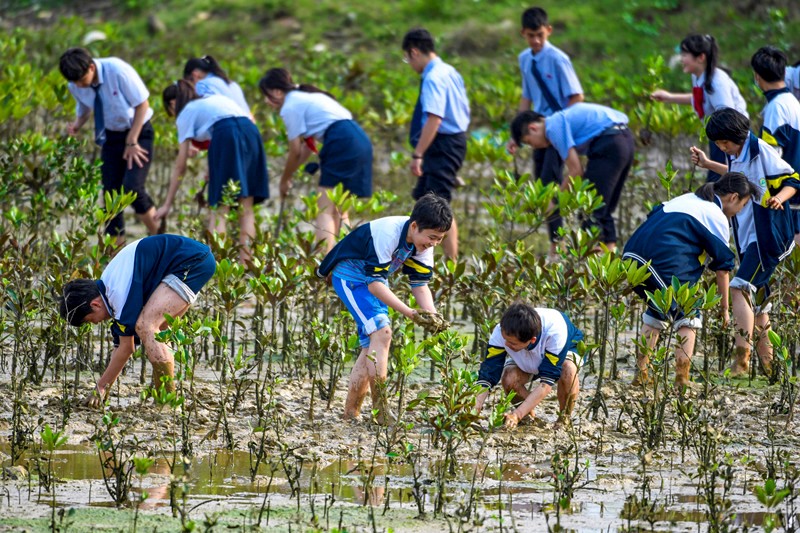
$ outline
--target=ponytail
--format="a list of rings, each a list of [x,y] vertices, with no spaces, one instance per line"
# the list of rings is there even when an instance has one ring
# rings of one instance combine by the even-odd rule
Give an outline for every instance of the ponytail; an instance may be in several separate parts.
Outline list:
[[[683,52],[689,53],[696,57],[705,54],[706,58],[704,89],[706,93],[713,94],[712,82],[714,73],[717,67],[719,52],[716,41],[711,35],[707,34],[702,35],[698,34],[691,34],[681,42],[680,49]]]
[[[704,184],[695,191],[696,195],[706,201],[713,201],[714,196],[723,196],[728,194],[735,193],[741,198],[756,196],[758,192],[754,184],[751,183],[743,173],[737,172],[727,172],[721,176],[718,181]]]
[[[285,68],[272,68],[266,72],[259,82],[259,88],[264,96],[268,96],[268,90],[279,90],[288,93],[294,90],[298,90],[309,93],[321,93],[335,100],[337,99],[331,94],[313,85],[307,84],[295,84],[292,79],[290,73]]]
[[[206,73],[211,73],[224,80],[226,84],[232,83],[227,74],[213,57],[209,55],[206,55],[201,58],[192,58],[188,60],[184,68],[183,75],[184,79],[189,79],[193,71],[198,69]]]
[[[164,89],[162,93],[162,99],[165,110],[170,114],[170,103],[175,101],[175,116],[178,116],[188,103],[194,100],[202,98],[196,92],[192,83],[186,80],[181,79],[172,84]]]

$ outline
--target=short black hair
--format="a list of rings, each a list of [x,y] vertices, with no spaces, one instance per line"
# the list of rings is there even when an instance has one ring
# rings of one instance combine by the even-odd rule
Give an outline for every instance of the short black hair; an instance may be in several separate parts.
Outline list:
[[[408,52],[413,48],[415,48],[424,54],[429,54],[435,51],[435,44],[433,36],[431,35],[429,31],[423,28],[415,28],[408,31],[405,35],[402,42],[402,49],[404,52]]]
[[[759,49],[751,58],[751,66],[755,73],[759,75],[766,82],[771,83],[784,80],[786,65],[788,61],[787,56],[780,50],[771,46],[766,46]]]
[[[450,230],[453,219],[453,212],[447,200],[431,192],[429,192],[420,198],[415,204],[410,217],[410,221],[416,222],[417,226],[419,230],[434,229],[442,232],[446,232]]]
[[[506,310],[501,319],[500,326],[503,333],[514,337],[523,342],[528,341],[541,335],[542,327],[541,318],[533,306],[523,301],[516,301]]]
[[[76,47],[69,49],[61,55],[59,62],[59,68],[63,76],[69,81],[74,82],[81,79],[89,71],[89,66],[93,63],[93,59],[89,51],[84,48]]]
[[[542,27],[549,25],[548,16],[545,10],[540,7],[531,7],[524,11],[521,18],[521,24],[523,29],[537,30]]]
[[[750,126],[749,119],[744,115],[735,109],[726,107],[717,110],[710,116],[706,125],[706,133],[710,141],[728,141],[740,145],[744,145],[750,134]]]
[[[521,145],[522,139],[531,123],[539,122],[543,120],[545,116],[530,110],[519,112],[512,121],[510,126],[512,138],[517,145]]]
[[[67,321],[70,325],[77,327],[82,325],[86,317],[92,310],[90,305],[91,301],[100,295],[96,281],[88,279],[78,279],[68,282],[63,289],[63,295],[59,300],[59,310],[61,317]]]

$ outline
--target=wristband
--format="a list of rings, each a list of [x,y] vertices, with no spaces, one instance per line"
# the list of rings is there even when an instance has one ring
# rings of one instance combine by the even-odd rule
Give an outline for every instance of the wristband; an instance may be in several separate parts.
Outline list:
[[[135,143],[126,143],[126,147],[130,147],[137,146],[138,144],[138,142],[133,142]]]
[[[412,155],[412,159],[419,160],[423,159],[423,156],[415,153],[413,154]]]

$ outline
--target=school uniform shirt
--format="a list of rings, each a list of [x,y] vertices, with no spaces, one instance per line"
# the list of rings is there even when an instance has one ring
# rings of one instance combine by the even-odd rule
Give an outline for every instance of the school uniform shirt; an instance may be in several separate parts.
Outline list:
[[[729,222],[722,210],[722,203],[716,195],[712,201],[707,201],[692,193],[688,193],[656,206],[624,245],[623,259],[633,259],[643,265],[650,261],[648,269],[659,285],[665,287],[670,286],[673,275],[683,283],[695,283],[699,280],[706,265],[713,271],[730,271],[734,269],[735,256],[729,246],[730,238]]]
[[[787,87],[790,91],[796,98],[800,99],[800,67],[793,67],[787,66],[785,70],[785,82]]]
[[[778,193],[784,185],[800,190],[800,180],[797,173],[764,141],[750,133],[749,139],[744,143],[741,153],[735,158],[729,158],[729,171],[743,173],[756,187],[757,193],[732,220],[737,251],[741,255],[751,243],[757,243],[760,260],[766,268],[775,265],[789,255],[793,247],[794,226],[792,213],[785,202],[783,211],[766,208],[767,199]]]
[[[552,386],[561,378],[562,365],[568,353],[583,336],[582,332],[575,327],[564,313],[555,309],[543,308],[535,308],[542,321],[542,330],[536,341],[520,351],[515,351],[507,347],[499,323],[494,329],[489,340],[485,357],[480,367],[477,384],[491,389],[500,381],[506,359],[510,356],[520,370],[538,377],[542,383]]]
[[[220,95],[213,95],[190,101],[184,108],[176,119],[179,143],[183,142],[188,139],[199,141],[209,141],[212,137],[213,125],[222,119],[234,117],[249,117],[236,102],[227,97]]]
[[[127,62],[115,57],[94,59],[99,85],[99,94],[103,107],[104,126],[106,130],[122,132],[130,129],[132,125],[136,107],[147,101],[149,97],[149,92],[137,72]],[[77,103],[76,110],[76,116],[82,117],[93,111],[96,94],[94,87],[79,87],[73,82],[68,82],[68,88]],[[153,109],[149,108],[145,116],[145,123],[153,117]]]
[[[623,113],[602,105],[582,102],[576,104],[545,118],[545,135],[548,140],[557,151],[562,160],[566,160],[570,148],[575,148],[580,153],[584,153],[591,141],[613,126],[628,124],[628,117]]]
[[[793,169],[800,169],[800,102],[790,93],[787,88],[767,91],[764,94],[768,102],[763,111],[763,122],[760,137],[777,151],[783,160],[790,164]]]
[[[692,74],[692,106],[700,119],[710,115],[716,110],[727,107],[732,108],[749,117],[747,110],[746,103],[735,83],[727,73],[720,68],[715,68],[713,75],[711,85],[714,93],[708,93],[704,87],[706,77],[705,72],[699,76]]]
[[[522,78],[522,94],[524,98],[532,102],[532,110],[544,116],[548,116],[561,109],[551,109],[549,104],[533,74],[532,66],[534,62],[545,84],[562,109],[566,108],[571,97],[583,93],[582,87],[575,72],[569,56],[561,50],[546,41],[542,49],[534,55],[530,49],[526,49],[519,54],[518,60]]]
[[[293,140],[299,137],[306,138],[312,137],[320,141],[324,141],[324,134],[330,125],[341,120],[352,120],[352,114],[334,99],[323,93],[311,93],[298,90],[293,90],[286,93],[285,99],[280,111],[280,115],[284,122],[286,128],[288,140]]]
[[[422,127],[426,123],[428,114],[432,114],[443,119],[437,132],[443,134],[456,134],[466,132],[470,122],[470,112],[468,99],[462,76],[450,65],[446,63],[438,56],[428,62],[421,75],[422,79],[420,97],[422,112]]]
[[[133,336],[138,318],[147,301],[165,277],[192,259],[209,251],[206,245],[185,237],[174,235],[158,235],[138,240],[124,247],[108,264],[97,283],[101,297],[113,321],[111,329],[114,336]]]
[[[197,82],[195,89],[196,93],[201,96],[206,96],[216,94],[228,97],[239,105],[242,110],[249,116],[251,112],[241,88],[238,83],[232,81],[228,83],[222,78],[212,73],[208,73],[205,78]]]
[[[434,261],[433,246],[421,252],[406,240],[410,225],[410,216],[393,216],[381,218],[360,226],[343,238],[324,258],[317,270],[317,276],[323,278],[332,272],[346,280],[369,284],[376,281],[386,283],[389,275],[402,267],[402,272],[408,276],[411,286],[426,285],[432,276]]]

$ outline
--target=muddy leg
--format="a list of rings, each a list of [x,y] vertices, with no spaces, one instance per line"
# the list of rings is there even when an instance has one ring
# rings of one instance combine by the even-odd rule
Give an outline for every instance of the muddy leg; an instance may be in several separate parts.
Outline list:
[[[696,340],[696,333],[694,329],[689,327],[684,326],[678,330],[677,335],[680,343],[676,350],[675,356],[676,361],[675,389],[681,393],[688,384],[690,380],[689,376],[692,358]]]
[[[336,243],[342,221],[342,217],[337,208],[330,198],[328,193],[331,189],[319,186],[318,191],[320,196],[318,201],[319,213],[316,220],[316,235],[317,241],[323,241],[326,253],[331,250]]]
[[[749,370],[749,362],[751,350],[750,342],[752,338],[754,325],[754,315],[749,296],[739,289],[731,288],[731,296],[734,322],[735,348],[735,359],[731,368],[731,376],[736,377],[746,375]]]
[[[756,346],[756,351],[759,357],[765,372],[768,377],[772,377],[773,357],[773,347],[769,340],[768,334],[771,327],[768,313],[762,313],[755,316],[755,321],[756,337],[757,341]]]
[[[637,347],[637,366],[635,375],[631,384],[634,386],[639,386],[651,383],[653,378],[649,375],[649,354],[654,350],[659,338],[660,330],[645,323],[642,328],[642,335],[646,338],[647,350],[643,353],[641,349]]]
[[[356,418],[360,413],[360,409],[367,392],[371,389],[374,403],[373,407],[380,409],[380,406],[375,404],[381,384],[385,382],[388,371],[388,354],[392,333],[391,329],[387,326],[371,334],[369,347],[363,349],[351,372],[349,388],[343,418],[348,419]]]
[[[580,381],[578,377],[578,369],[575,363],[567,358],[562,365],[562,373],[557,385],[557,394],[560,410],[558,422],[569,421],[571,417],[574,406],[577,402],[580,392]]]
[[[136,323],[136,332],[139,336],[149,360],[153,366],[153,377],[155,386],[160,388],[162,376],[170,379],[164,385],[168,391],[175,391],[175,386],[172,380],[174,376],[174,359],[172,353],[166,345],[156,340],[155,335],[161,329],[164,322],[164,315],[181,316],[187,311],[189,304],[178,295],[173,289],[162,283],[157,288],[147,301]]]

